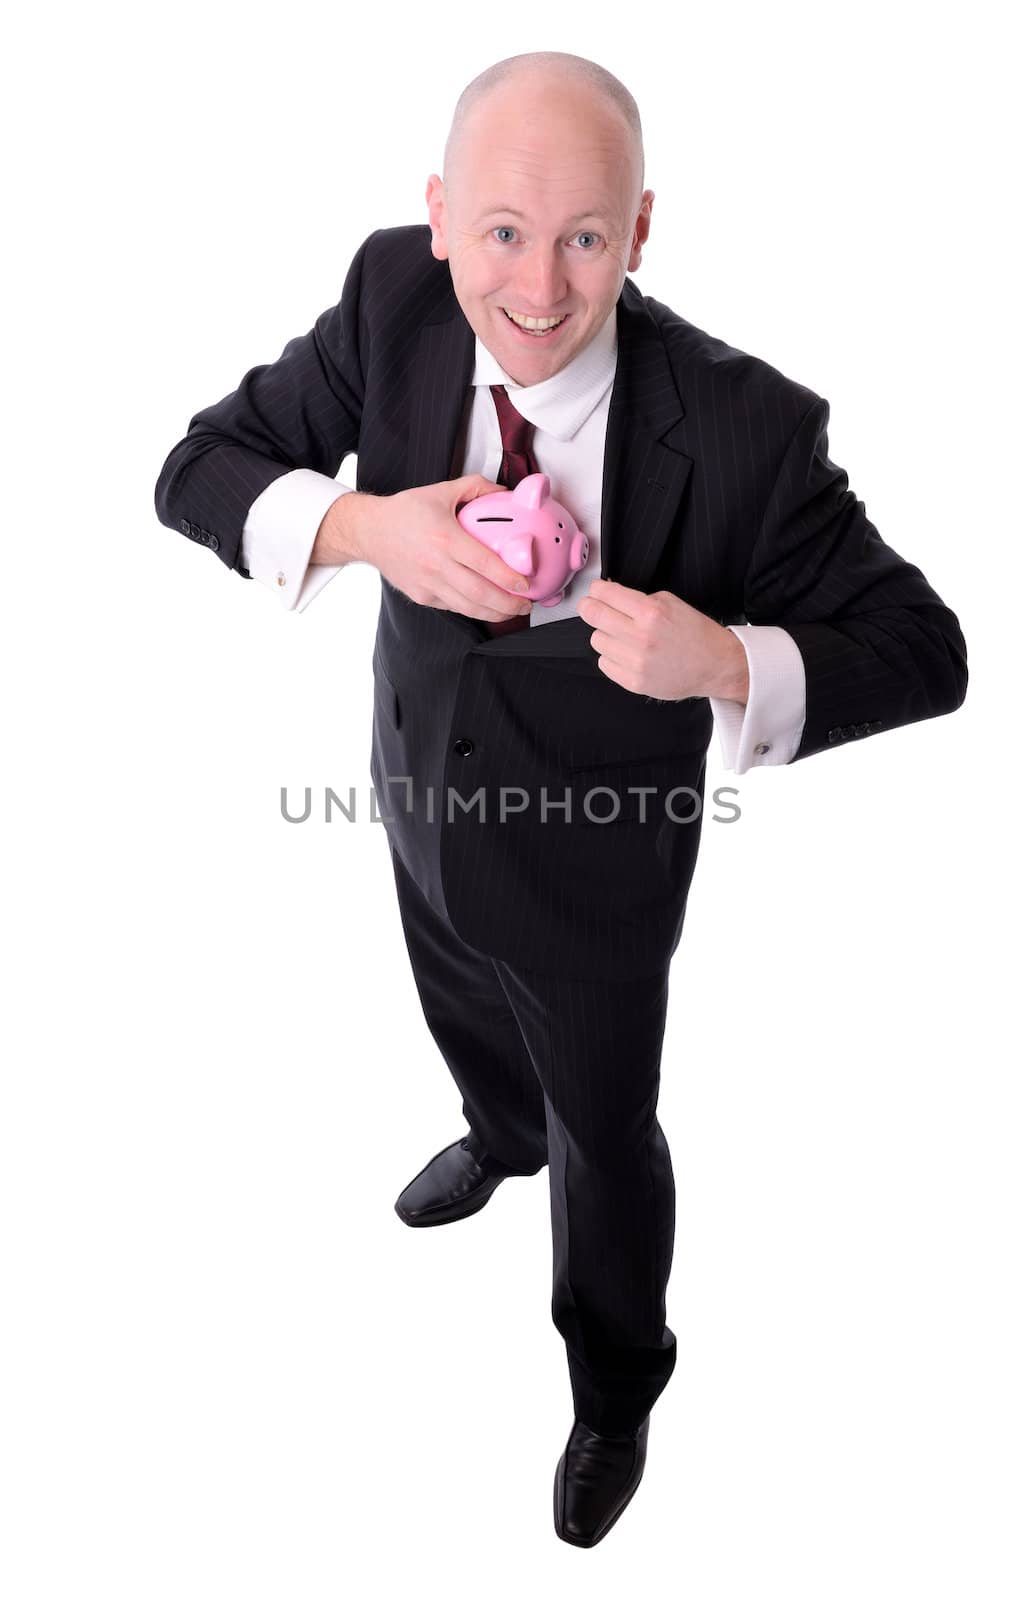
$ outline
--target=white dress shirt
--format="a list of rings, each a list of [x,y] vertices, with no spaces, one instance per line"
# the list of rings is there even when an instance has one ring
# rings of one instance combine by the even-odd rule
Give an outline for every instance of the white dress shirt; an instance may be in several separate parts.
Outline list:
[[[596,336],[567,366],[541,383],[521,387],[505,373],[489,350],[476,337],[472,406],[466,406],[455,455],[462,463],[450,478],[476,474],[497,482],[504,449],[490,385],[504,384],[517,411],[535,426],[532,449],[541,470],[549,476],[553,495],[564,503],[591,544],[589,558],[558,605],[548,609],[535,604],[529,616],[532,627],[577,614],[577,603],[601,573],[600,516],[606,425],[618,354],[615,306]],[[742,774],[754,766],[787,764],[796,752],[805,722],[805,673],[801,655],[792,637],[782,627],[729,625],[745,647],[749,668],[748,704],[712,698],[710,703],[719,733],[724,766]],[[285,609],[302,611],[342,567],[308,564],[319,527],[330,505],[353,487],[313,470],[298,467],[274,480],[251,504],[243,531],[240,560],[251,576],[273,587]]]

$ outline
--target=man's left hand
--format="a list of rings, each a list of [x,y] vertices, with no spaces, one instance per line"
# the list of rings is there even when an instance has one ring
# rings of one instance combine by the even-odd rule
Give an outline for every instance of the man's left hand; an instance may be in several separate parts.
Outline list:
[[[599,654],[599,668],[627,690],[665,701],[699,697],[730,699],[746,705],[749,689],[749,671],[745,648],[734,633],[666,590],[648,594],[602,578],[595,579],[576,607],[577,613],[594,628],[589,641]]]

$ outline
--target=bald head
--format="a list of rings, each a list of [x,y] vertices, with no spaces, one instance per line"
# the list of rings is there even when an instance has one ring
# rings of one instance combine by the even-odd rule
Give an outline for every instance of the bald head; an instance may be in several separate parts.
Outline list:
[[[445,146],[443,181],[448,200],[452,204],[465,150],[477,119],[485,120],[497,110],[506,110],[515,123],[535,110],[555,105],[579,108],[585,117],[616,133],[628,153],[637,199],[643,190],[645,167],[641,123],[636,101],[622,82],[602,66],[584,57],[563,52],[545,51],[520,54],[492,64],[467,85],[457,100]]]

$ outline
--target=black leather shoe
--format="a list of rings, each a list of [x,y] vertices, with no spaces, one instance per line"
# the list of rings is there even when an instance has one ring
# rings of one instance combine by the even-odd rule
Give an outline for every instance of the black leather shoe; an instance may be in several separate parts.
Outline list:
[[[554,1487],[554,1518],[557,1535],[564,1541],[584,1547],[594,1546],[611,1529],[638,1487],[644,1470],[649,1420],[647,1416],[636,1432],[615,1436],[601,1436],[576,1419],[557,1469]]]
[[[496,1188],[512,1171],[490,1156],[477,1160],[469,1148],[466,1135],[437,1154],[407,1186],[398,1197],[394,1209],[403,1222],[412,1227],[431,1226],[452,1222],[480,1210],[488,1201]]]

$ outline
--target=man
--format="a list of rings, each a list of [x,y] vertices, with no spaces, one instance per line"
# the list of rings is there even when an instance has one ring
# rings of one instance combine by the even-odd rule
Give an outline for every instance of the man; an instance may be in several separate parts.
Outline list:
[[[632,285],[651,220],[637,107],[622,84],[595,64],[563,53],[533,53],[499,63],[468,86],[456,107],[441,178],[428,181],[429,224],[375,230],[356,251],[338,303],[221,401],[198,413],[165,462],[154,494],[159,520],[213,549],[228,567],[271,584],[287,606],[302,609],[349,560],[367,560],[381,573],[371,774],[381,798],[405,938],[426,1020],[461,1092],[469,1132],[435,1155],[397,1198],[397,1215],[413,1228],[453,1222],[480,1210],[505,1178],[549,1167],[554,1321],[566,1342],[575,1418],[553,1482],[556,1533],[567,1542],[592,1546],[612,1527],[642,1478],[650,1409],[672,1374],[676,1349],[664,1312],[674,1235],[674,1186],[667,1142],[655,1116],[670,960],[680,936],[699,837],[706,755],[715,715],[727,766],[781,765],[961,705],[968,675],[959,623],[920,573],[884,543],[827,452],[827,402],[767,364],[708,335]],[[462,503],[542,471],[590,541],[591,557],[556,609],[533,608],[516,573],[456,522]],[[334,480],[350,452],[359,455],[356,492]]]

